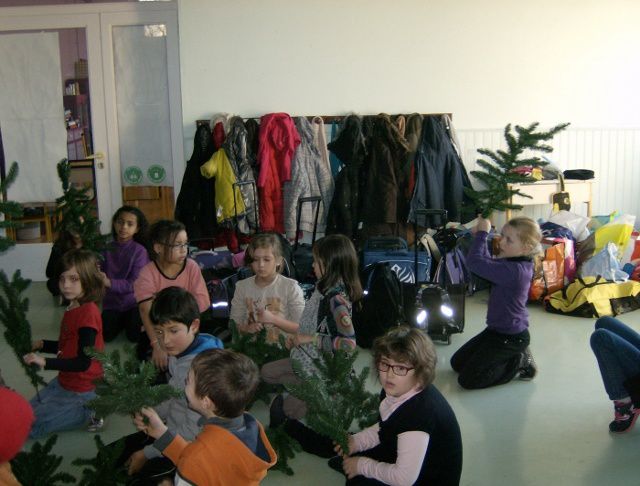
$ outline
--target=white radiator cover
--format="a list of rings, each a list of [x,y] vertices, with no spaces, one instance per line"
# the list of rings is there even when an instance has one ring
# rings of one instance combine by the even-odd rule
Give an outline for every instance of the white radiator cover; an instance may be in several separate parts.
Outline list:
[[[569,128],[556,136],[549,144],[555,149],[551,154],[544,154],[563,170],[572,169],[589,169],[595,172],[592,207],[592,215],[611,213],[616,210],[620,213],[640,215],[640,128],[613,129],[609,128]],[[506,148],[502,129],[465,129],[456,131],[460,141],[463,159],[468,172],[479,169],[477,161],[480,156],[476,149],[485,148],[493,150]],[[548,218],[550,207],[536,206],[526,208],[520,213],[536,218]],[[496,226],[500,227],[504,222],[504,215],[499,213],[494,216]],[[586,207],[576,206],[571,210],[579,214],[586,214]],[[474,186],[478,183],[472,178]]]

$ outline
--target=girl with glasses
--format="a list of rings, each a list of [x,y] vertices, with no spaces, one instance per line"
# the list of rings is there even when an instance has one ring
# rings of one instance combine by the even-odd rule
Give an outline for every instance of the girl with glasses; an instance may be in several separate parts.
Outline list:
[[[375,341],[372,350],[379,380],[382,386],[379,423],[349,437],[349,451],[342,451],[338,445],[335,450],[340,455],[328,462],[333,467],[338,469],[341,463],[348,485],[404,484],[409,485],[435,484],[443,486],[459,485],[462,463],[462,444],[460,430],[455,414],[446,400],[433,384],[437,359],[433,343],[422,331],[404,326],[395,328]]]
[[[208,309],[211,303],[204,279],[200,269],[195,261],[188,258],[188,241],[185,227],[182,223],[172,220],[160,220],[152,225],[149,231],[149,247],[151,262],[144,266],[134,284],[134,293],[144,328],[139,341],[137,351],[139,359],[146,359],[151,350],[151,361],[163,371],[167,368],[167,354],[155,333],[149,314],[154,297],[162,289],[173,286],[181,287],[190,292],[196,299],[201,313]]]

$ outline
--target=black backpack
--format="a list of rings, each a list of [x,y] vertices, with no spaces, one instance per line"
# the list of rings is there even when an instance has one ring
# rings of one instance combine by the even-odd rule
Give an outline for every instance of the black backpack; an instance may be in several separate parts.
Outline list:
[[[353,321],[357,343],[360,347],[367,348],[371,347],[375,338],[381,336],[392,327],[404,323],[403,298],[403,292],[402,285],[396,273],[392,270],[387,262],[379,262],[368,265],[362,272],[360,277],[364,287],[364,297],[353,305]]]

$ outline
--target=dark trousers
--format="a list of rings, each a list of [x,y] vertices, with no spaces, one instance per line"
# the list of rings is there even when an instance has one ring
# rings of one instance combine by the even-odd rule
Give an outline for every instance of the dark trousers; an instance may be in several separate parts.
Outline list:
[[[102,310],[103,331],[104,341],[109,342],[116,338],[120,331],[124,329],[128,340],[137,343],[140,337],[142,325],[142,321],[137,306],[126,311],[106,310]]]
[[[458,382],[465,389],[481,389],[509,382],[514,378],[518,371],[523,351],[527,348],[530,342],[529,330],[513,335],[504,334],[486,329],[462,346],[452,357],[450,362],[453,369],[459,373]]]
[[[284,429],[286,433],[300,443],[301,447],[305,452],[329,459],[335,455],[333,442],[329,437],[319,434],[299,421],[294,419],[287,419],[284,425]]]
[[[162,455],[161,457],[149,459],[139,472],[129,477],[127,485],[144,486],[155,486],[164,479],[173,479],[176,469],[172,461]],[[121,438],[124,442],[124,449],[117,462],[116,467],[123,466],[129,458],[134,452],[142,450],[144,447],[153,443],[154,439],[142,432],[138,432]],[[112,443],[107,447],[113,447],[117,443]]]

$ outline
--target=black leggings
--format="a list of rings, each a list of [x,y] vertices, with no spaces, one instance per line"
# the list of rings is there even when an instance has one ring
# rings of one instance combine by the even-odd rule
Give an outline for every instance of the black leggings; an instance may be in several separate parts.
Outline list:
[[[486,329],[462,346],[452,357],[450,362],[453,369],[459,373],[458,382],[465,389],[481,389],[509,382],[513,379],[519,370],[519,366],[523,351],[527,348],[530,342],[529,330],[525,330],[520,333],[512,335],[504,334]]]
[[[141,334],[142,322],[138,308],[135,307],[126,311],[106,310],[102,310],[103,334],[105,342],[109,342],[116,338],[122,329],[124,329],[127,337],[130,342],[138,343]]]

